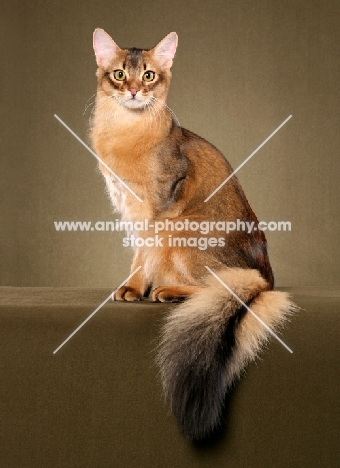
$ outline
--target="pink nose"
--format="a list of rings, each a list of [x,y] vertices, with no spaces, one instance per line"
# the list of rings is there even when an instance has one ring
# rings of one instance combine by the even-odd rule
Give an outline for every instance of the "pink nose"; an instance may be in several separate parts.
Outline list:
[[[130,88],[129,90],[132,96],[135,97],[137,93],[139,90],[136,88]]]

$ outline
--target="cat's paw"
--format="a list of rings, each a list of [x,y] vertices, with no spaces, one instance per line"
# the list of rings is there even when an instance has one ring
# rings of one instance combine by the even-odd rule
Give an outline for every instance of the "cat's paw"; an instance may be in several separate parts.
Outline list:
[[[118,289],[114,295],[113,299],[117,301],[130,301],[128,302],[136,301],[140,301],[142,298],[142,294],[136,289],[132,287],[126,286],[122,286],[122,287]]]
[[[162,286],[156,288],[152,291],[151,296],[152,301],[157,302],[155,301],[164,302],[180,302],[184,301],[187,296],[188,295],[184,295],[180,294],[176,287]]]

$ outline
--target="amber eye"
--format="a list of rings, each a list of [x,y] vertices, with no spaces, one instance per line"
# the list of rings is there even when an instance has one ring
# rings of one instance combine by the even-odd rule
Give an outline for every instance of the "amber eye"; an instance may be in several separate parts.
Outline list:
[[[114,78],[118,81],[123,81],[126,77],[126,75],[124,71],[122,70],[115,70],[113,73]]]
[[[155,73],[152,71],[146,71],[143,75],[143,80],[147,82],[149,82],[153,80],[155,76]]]

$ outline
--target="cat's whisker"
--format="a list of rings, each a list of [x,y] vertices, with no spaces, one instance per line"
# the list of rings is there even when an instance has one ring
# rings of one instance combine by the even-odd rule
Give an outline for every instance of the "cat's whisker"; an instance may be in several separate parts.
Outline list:
[[[176,123],[180,129],[182,128],[180,123],[179,120],[176,115],[168,105],[164,103],[166,108],[169,110]]]
[[[85,110],[83,116],[90,105],[94,104],[90,114],[89,119],[90,127],[92,127],[92,123],[94,114],[96,110],[97,106],[99,102],[100,102],[102,106],[104,101],[104,109],[105,107],[105,100],[106,102],[109,98],[107,94],[100,91],[98,91],[96,95],[91,96],[91,97],[96,96],[94,102],[87,106]]]
[[[88,108],[89,107],[95,103],[95,99],[92,103],[88,104],[90,100],[94,98],[95,97],[97,93],[95,93],[86,101],[85,105],[85,109],[83,115],[87,112],[86,111]]]
[[[145,106],[148,112],[150,124],[151,127],[153,119],[151,104],[149,101],[147,101]]]
[[[87,105],[85,108],[84,112],[83,113],[84,116],[85,114],[88,109],[89,108],[94,105],[96,101],[94,101],[88,104]]]
[[[150,102],[148,100],[145,105],[147,112],[148,112],[150,125],[152,125],[153,120],[152,107]]]
[[[156,96],[151,96],[152,101],[156,101],[160,103],[162,107],[163,112],[165,107],[170,113],[173,119],[176,123],[179,128],[181,129],[181,125],[176,115],[172,110],[165,102],[160,99],[155,97]]]
[[[163,106],[161,107],[157,106],[156,108],[156,103],[159,102],[161,103],[163,101],[161,101],[153,96],[151,96],[154,107],[158,110],[156,111],[160,112],[158,113],[163,112],[163,115],[166,116],[166,114]]]
[[[160,125],[162,125],[162,118],[161,113],[165,116],[166,116],[166,112],[165,111],[164,106],[160,106],[156,104],[159,102],[162,104],[162,101],[158,100],[157,98],[153,97],[152,102],[154,108],[158,118]]]
[[[104,97],[100,97],[97,99],[97,103],[101,102],[100,103],[101,107],[107,123],[113,122],[116,120],[117,116],[117,106],[113,105],[112,107],[113,100],[118,102],[119,104],[118,98],[114,95],[105,95]]]
[[[94,105],[94,107],[91,112],[91,116],[94,110],[96,106],[95,105],[99,102],[104,101],[110,98],[106,93],[100,93],[104,95],[100,97],[99,92],[90,97],[87,101],[85,107],[85,109],[83,115],[85,114],[88,108]],[[90,103],[88,102],[94,97],[95,97],[94,101]]]
[[[150,102],[150,106],[151,108],[156,121],[156,125],[158,126],[158,130],[162,125],[162,119],[160,114],[161,110],[157,105],[156,107],[155,101],[151,99],[149,102]]]
[[[102,96],[98,95],[100,94],[98,93],[95,99],[95,102],[96,104],[104,102],[110,99],[112,97],[106,94],[106,93]]]

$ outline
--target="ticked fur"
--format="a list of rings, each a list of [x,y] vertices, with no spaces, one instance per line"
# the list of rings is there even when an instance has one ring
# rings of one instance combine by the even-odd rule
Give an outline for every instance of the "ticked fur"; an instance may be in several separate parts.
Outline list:
[[[268,256],[265,236],[260,229],[250,232],[236,231],[224,236],[224,244],[202,249],[185,246],[177,247],[167,244],[136,248],[131,270],[142,267],[116,294],[115,300],[138,301],[150,291],[150,296],[153,301],[174,302],[185,299],[184,303],[172,310],[164,326],[158,361],[162,373],[164,391],[184,433],[191,439],[201,439],[210,435],[221,421],[224,396],[234,381],[240,376],[248,362],[253,360],[268,337],[266,329],[224,288],[208,275],[205,266],[209,266],[270,327],[276,329],[295,308],[286,294],[273,291],[274,279]],[[121,49],[106,32],[97,28],[94,34],[94,48],[98,67],[96,104],[91,124],[91,137],[93,148],[100,157],[144,202],[138,201],[101,163],[99,166],[105,178],[112,203],[125,221],[140,221],[149,220],[149,224],[169,220],[176,222],[184,221],[209,222],[241,220],[257,224],[257,220],[235,175],[207,203],[203,202],[233,171],[223,155],[212,145],[202,138],[181,127],[166,103],[171,77],[171,68],[177,45],[177,33],[170,33],[152,49]],[[178,233],[183,240],[196,239],[203,235],[198,231],[182,231]],[[154,228],[146,232],[139,232],[139,237],[150,238],[155,237]],[[220,238],[222,233],[215,229],[208,233],[210,237]]]

